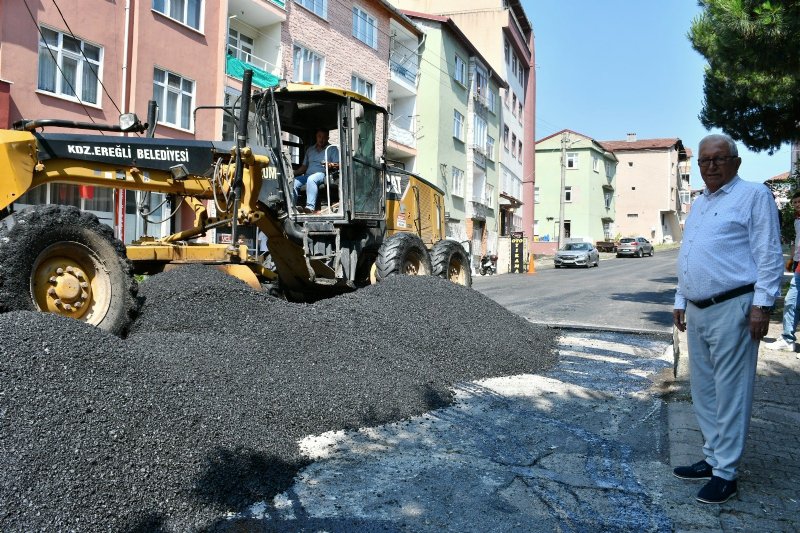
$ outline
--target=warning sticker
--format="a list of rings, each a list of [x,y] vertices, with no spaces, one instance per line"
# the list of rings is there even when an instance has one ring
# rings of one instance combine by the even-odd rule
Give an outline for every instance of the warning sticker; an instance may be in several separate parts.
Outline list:
[[[406,228],[406,215],[404,214],[398,214],[397,217],[397,221],[396,223],[397,227],[402,228]]]

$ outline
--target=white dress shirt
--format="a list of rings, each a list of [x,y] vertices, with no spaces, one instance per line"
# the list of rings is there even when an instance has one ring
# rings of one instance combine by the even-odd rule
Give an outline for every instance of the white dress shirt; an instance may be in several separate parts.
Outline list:
[[[744,181],[738,175],[714,193],[705,190],[693,203],[686,221],[678,261],[678,285],[675,297],[674,309],[686,309],[686,300],[695,301],[704,300],[748,284],[756,284],[753,305],[772,306],[779,293],[783,270],[783,261],[777,208],[771,192],[764,184]]]

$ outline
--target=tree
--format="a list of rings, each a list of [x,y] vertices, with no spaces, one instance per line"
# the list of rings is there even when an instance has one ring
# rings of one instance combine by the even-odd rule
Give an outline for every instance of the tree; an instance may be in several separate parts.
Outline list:
[[[757,151],[767,150],[771,154],[783,144],[800,139],[800,17],[800,0],[700,0],[703,11],[692,23],[689,36],[692,45],[708,62],[704,78],[704,104],[699,118],[706,128],[717,127],[752,150]]]

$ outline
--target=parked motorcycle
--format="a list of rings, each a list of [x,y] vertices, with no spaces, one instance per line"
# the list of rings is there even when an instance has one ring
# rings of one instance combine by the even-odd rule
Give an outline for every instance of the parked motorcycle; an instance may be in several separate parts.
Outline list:
[[[485,274],[494,275],[497,271],[497,255],[490,255],[486,254],[488,255],[484,255],[480,258],[479,271],[480,275],[487,275]]]

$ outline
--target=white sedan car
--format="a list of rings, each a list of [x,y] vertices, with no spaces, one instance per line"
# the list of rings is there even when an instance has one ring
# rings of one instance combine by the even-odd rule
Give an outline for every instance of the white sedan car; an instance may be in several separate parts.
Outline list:
[[[566,244],[555,254],[554,263],[555,268],[560,268],[563,266],[579,266],[587,268],[594,266],[599,266],[599,253],[593,244],[585,242],[575,242]]]

